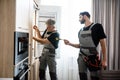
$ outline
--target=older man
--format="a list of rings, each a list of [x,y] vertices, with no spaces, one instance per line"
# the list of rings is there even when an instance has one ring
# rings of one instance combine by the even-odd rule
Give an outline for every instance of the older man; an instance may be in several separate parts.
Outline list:
[[[55,28],[54,24],[55,26],[55,21],[51,19],[48,19],[46,22],[46,24],[47,28],[42,36],[41,35],[39,29],[38,30],[37,26],[35,26],[33,27],[37,33],[37,37],[33,37],[34,40],[38,42],[39,42],[44,45],[43,51],[42,52],[42,56],[40,58],[40,70],[39,77],[40,75],[40,80],[46,80],[45,75],[46,67],[48,66],[49,68],[51,80],[57,80],[56,68],[55,53],[55,49],[59,48],[58,47],[59,39],[59,34],[60,33],[56,32]]]

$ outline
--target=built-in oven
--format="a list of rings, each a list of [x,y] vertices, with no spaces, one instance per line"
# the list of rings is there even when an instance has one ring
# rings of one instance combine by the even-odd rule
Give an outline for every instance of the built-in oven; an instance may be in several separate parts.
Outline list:
[[[14,65],[18,64],[20,62],[27,57],[28,57],[29,41],[29,33],[25,32],[14,32]]]
[[[15,65],[14,72],[14,80],[28,80],[28,74],[29,70],[28,63],[28,58],[25,58],[24,60],[19,63],[20,64]]]

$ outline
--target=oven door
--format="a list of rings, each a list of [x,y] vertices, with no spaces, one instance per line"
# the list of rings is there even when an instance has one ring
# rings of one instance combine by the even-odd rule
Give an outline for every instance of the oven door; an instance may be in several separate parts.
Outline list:
[[[28,80],[28,75],[29,69],[25,70],[24,68],[15,78],[14,76],[14,80]]]
[[[14,32],[14,65],[18,64],[20,62],[24,59],[28,57],[29,43],[29,33],[21,32]]]

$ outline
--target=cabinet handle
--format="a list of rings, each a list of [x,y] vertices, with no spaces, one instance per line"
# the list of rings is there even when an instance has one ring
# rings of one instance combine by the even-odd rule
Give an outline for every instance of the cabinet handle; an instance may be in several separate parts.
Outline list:
[[[30,29],[19,27],[18,26],[19,29],[28,30]]]
[[[30,42],[29,46],[33,45],[31,44]]]
[[[22,79],[30,69],[28,69],[20,78],[20,80],[22,80]]]

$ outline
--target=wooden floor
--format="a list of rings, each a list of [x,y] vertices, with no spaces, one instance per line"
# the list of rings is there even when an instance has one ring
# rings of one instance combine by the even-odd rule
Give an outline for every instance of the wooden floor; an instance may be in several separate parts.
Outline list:
[[[101,74],[101,80],[120,80],[120,69],[119,71],[115,71],[111,70],[112,71],[102,71]]]

